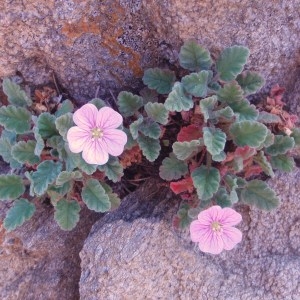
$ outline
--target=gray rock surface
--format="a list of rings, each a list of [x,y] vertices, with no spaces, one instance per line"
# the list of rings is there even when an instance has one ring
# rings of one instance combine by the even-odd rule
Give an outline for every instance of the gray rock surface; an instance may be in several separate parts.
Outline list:
[[[299,80],[300,44],[299,36],[300,30],[300,2],[296,0],[274,0],[270,1],[252,0],[241,1],[235,0],[192,0],[188,1],[174,0],[163,1],[141,0],[100,1],[96,0],[26,0],[2,0],[0,4],[0,77],[11,75],[17,71],[21,72],[27,81],[36,84],[51,81],[54,73],[60,84],[79,100],[83,102],[94,97],[99,86],[99,96],[111,98],[110,91],[116,95],[120,89],[134,89],[141,83],[140,79],[145,67],[168,66],[176,61],[179,48],[184,40],[194,38],[216,54],[223,48],[235,44],[247,45],[252,52],[248,68],[261,72],[266,78],[268,87],[276,83],[287,87],[290,104],[300,111],[297,104],[300,98],[297,88],[300,84]]]
[[[262,212],[242,205],[237,208],[243,215],[243,222],[239,227],[243,232],[243,241],[234,250],[223,252],[218,256],[201,253],[195,245],[191,243],[187,233],[178,233],[173,231],[170,222],[178,200],[165,190],[159,190],[156,183],[150,183],[126,198],[119,210],[104,217],[95,224],[80,254],[82,271],[80,282],[80,295],[83,300],[106,299],[179,299],[257,300],[300,300],[300,294],[300,214],[299,189],[300,171],[296,171],[290,174],[277,174],[277,177],[269,182],[282,199],[281,207],[272,213]],[[163,201],[158,204],[159,198]],[[151,195],[155,189],[156,193]]]
[[[80,221],[77,226],[73,231],[69,232],[62,231],[53,219],[53,207],[40,204],[33,218],[18,229],[10,233],[5,232],[0,221],[0,300],[54,300],[58,299],[69,300],[74,300],[79,299],[78,283],[80,276],[80,262],[79,253],[93,223],[99,218],[99,214],[96,214],[86,209],[81,211],[81,216]],[[3,215],[7,208],[3,202],[0,202],[0,220],[3,220]]]

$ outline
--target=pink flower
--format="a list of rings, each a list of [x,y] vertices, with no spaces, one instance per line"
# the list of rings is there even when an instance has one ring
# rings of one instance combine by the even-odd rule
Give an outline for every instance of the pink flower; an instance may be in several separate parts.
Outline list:
[[[122,131],[115,128],[119,127],[122,123],[123,119],[119,113],[108,107],[104,107],[99,110],[92,104],[85,104],[73,114],[73,121],[77,126],[72,127],[68,130],[67,137],[70,150],[74,153],[78,153],[82,152],[82,156],[85,161],[90,164],[104,165],[109,159],[109,154],[113,156],[117,156],[121,154],[127,141],[127,135]]]
[[[236,225],[241,222],[242,216],[231,208],[223,208],[223,209],[219,206],[213,206],[199,213],[198,220],[193,221],[190,226],[191,241],[199,243],[199,247],[201,251],[213,254],[217,254],[221,253],[223,249],[230,250],[234,248],[234,246],[242,240],[242,235],[241,231],[231,226]]]

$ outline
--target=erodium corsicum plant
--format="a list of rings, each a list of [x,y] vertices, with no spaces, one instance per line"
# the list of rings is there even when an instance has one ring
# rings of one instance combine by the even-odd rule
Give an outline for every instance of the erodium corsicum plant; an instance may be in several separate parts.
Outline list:
[[[7,97],[9,104],[0,106],[0,123],[3,127],[0,140],[0,154],[5,162],[10,164],[12,174],[0,175],[0,201],[11,201],[12,205],[8,211],[3,223],[6,230],[13,230],[31,217],[35,211],[35,202],[49,198],[55,209],[54,218],[63,230],[70,230],[74,228],[79,220],[80,209],[84,205],[97,212],[106,212],[119,206],[120,200],[118,196],[107,183],[107,179],[116,182],[123,176],[123,168],[116,157],[122,153],[128,137],[121,129],[123,119],[121,115],[109,107],[100,99],[95,99],[80,108],[73,114],[74,107],[70,100],[61,101],[60,97],[56,97],[57,103],[47,103],[47,96],[42,103],[33,103],[30,97],[15,83],[8,79],[3,79],[3,90]]]
[[[137,95],[124,91],[119,94],[116,102],[120,113],[109,107],[100,99],[94,99],[74,112],[72,101],[58,99],[52,106],[33,102],[19,86],[9,79],[3,80],[3,88],[9,103],[0,107],[0,124],[4,127],[0,139],[0,155],[11,167],[13,173],[0,176],[0,200],[9,201],[10,208],[4,220],[5,229],[13,230],[34,214],[36,201],[49,198],[55,209],[55,218],[62,229],[71,230],[78,222],[80,208],[84,205],[98,212],[106,212],[118,206],[120,199],[108,183],[119,181],[124,174],[123,169],[140,165],[139,173],[145,166],[145,159],[150,162],[146,167],[158,165],[160,177],[167,182],[173,192],[182,198],[178,212],[172,224],[178,228],[190,227],[191,239],[198,244],[201,251],[217,254],[224,250],[229,250],[242,240],[242,233],[235,227],[242,219],[241,215],[230,207],[239,202],[254,206],[263,210],[273,210],[279,205],[280,199],[264,180],[274,176],[274,170],[291,171],[295,164],[293,157],[300,145],[300,130],[294,126],[298,118],[286,112],[282,100],[284,90],[278,86],[273,87],[268,98],[255,106],[246,97],[260,90],[264,83],[263,78],[255,72],[243,70],[249,56],[249,50],[242,46],[235,46],[225,49],[214,62],[209,52],[194,41],[188,41],[180,48],[179,65],[173,66],[173,70],[154,68],[145,71],[143,81],[146,87]]]
[[[241,222],[241,216],[230,207],[239,202],[255,206],[260,209],[269,211],[276,208],[281,200],[263,179],[274,176],[274,170],[291,171],[295,164],[291,153],[295,147],[300,145],[300,130],[294,127],[297,117],[284,111],[282,99],[283,89],[275,85],[268,99],[255,107],[246,97],[256,92],[264,85],[264,80],[258,73],[243,70],[249,56],[249,50],[242,46],[235,46],[225,49],[214,63],[208,51],[193,41],[188,41],[181,48],[179,55],[180,72],[156,68],[146,70],[143,77],[143,83],[148,86],[148,91],[143,90],[140,96],[125,92],[120,93],[118,99],[119,110],[127,119],[129,126],[128,136],[132,143],[136,143],[146,158],[151,162],[155,161],[161,153],[165,156],[159,169],[160,178],[170,182],[171,191],[181,196],[182,200],[179,210],[174,219],[174,226],[184,228],[192,222],[190,229],[192,240],[199,243],[201,251],[219,254],[223,249],[229,250],[242,239],[239,229],[231,227]]]

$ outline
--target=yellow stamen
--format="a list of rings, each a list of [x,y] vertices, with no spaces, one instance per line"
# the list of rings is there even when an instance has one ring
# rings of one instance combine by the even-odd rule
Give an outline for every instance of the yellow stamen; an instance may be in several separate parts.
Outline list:
[[[220,232],[222,229],[221,224],[220,226],[219,222],[212,222],[211,226],[213,231],[216,232]]]
[[[92,138],[96,138],[97,139],[102,137],[103,135],[103,131],[99,128],[95,127],[97,128],[92,129]]]

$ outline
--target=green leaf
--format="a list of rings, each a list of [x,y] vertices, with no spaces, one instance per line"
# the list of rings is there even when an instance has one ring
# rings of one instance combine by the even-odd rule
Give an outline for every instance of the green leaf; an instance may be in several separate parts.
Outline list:
[[[102,186],[107,194],[111,203],[111,209],[109,210],[113,210],[119,207],[121,202],[121,200],[117,194],[115,193],[113,193],[113,191],[111,187],[105,183],[102,183]]]
[[[22,225],[25,221],[29,220],[33,215],[36,209],[35,210],[35,205],[31,203],[26,199],[22,198],[19,199],[14,201],[14,205],[8,210],[5,218],[3,223],[5,228],[7,231],[11,231]]]
[[[34,154],[38,156],[39,158],[45,146],[44,142],[41,136],[38,131],[38,129],[39,128],[35,127],[33,129],[34,136],[36,140],[36,145],[34,150]]]
[[[212,160],[217,162],[221,162],[225,160],[226,156],[226,153],[223,151],[222,150],[219,154],[213,155],[212,156]]]
[[[31,116],[30,112],[26,109],[22,107],[18,107],[11,105],[7,105],[9,106],[4,106],[0,107],[0,124],[5,127],[6,130],[13,131],[16,133],[21,134],[25,133],[29,131],[30,131],[31,124]]]
[[[119,108],[120,112],[124,117],[133,116],[138,110],[140,108],[143,106],[143,99],[139,96],[133,94],[129,92],[123,91],[119,93],[118,98],[117,104]]]
[[[188,166],[186,162],[179,160],[172,154],[170,154],[170,157],[165,158],[162,162],[162,164],[159,169],[159,174],[162,179],[167,180],[167,181],[176,180],[187,174],[188,170]]]
[[[89,102],[89,103],[94,105],[96,106],[98,110],[106,106],[107,106],[107,105],[104,100],[103,100],[99,98],[95,98],[90,101]]]
[[[202,113],[204,117],[204,122],[205,122],[213,116],[213,114],[212,112],[217,103],[217,98],[216,96],[212,96],[201,100],[200,103],[200,108]]]
[[[242,122],[234,123],[232,124],[229,129],[235,144],[239,146],[245,146],[247,145],[254,148],[259,147],[264,141],[267,135],[268,131],[267,127],[264,125],[258,122],[254,121],[240,121]]]
[[[267,147],[271,146],[274,142],[275,138],[275,136],[270,130],[269,128],[267,134],[267,135],[263,143],[260,145],[259,149],[262,149],[263,147]]]
[[[295,143],[293,138],[288,136],[279,135],[275,135],[274,143],[270,146],[266,148],[265,147],[265,152],[270,155],[275,156],[280,154],[284,154],[286,153],[294,147]]]
[[[62,199],[56,204],[55,209],[54,218],[60,227],[62,229],[68,231],[74,229],[79,220],[79,218],[80,206],[78,202],[73,200],[71,201],[67,201],[66,199]]]
[[[224,187],[220,187],[218,191],[215,195],[215,201],[218,203],[216,204],[222,207],[222,208],[227,207],[231,207],[232,205],[229,195],[227,193],[225,188]]]
[[[41,136],[43,139],[47,139],[55,135],[58,135],[58,132],[56,128],[55,121],[55,116],[47,112],[43,112],[45,113],[40,114],[38,118],[37,123],[38,132]]]
[[[50,184],[54,183],[62,168],[62,164],[59,162],[55,162],[47,160],[38,165],[37,169],[38,170],[32,173],[31,174],[31,175],[33,190],[37,195],[42,195],[47,189],[49,184]]]
[[[130,124],[129,128],[133,139],[136,140],[138,138],[139,134],[139,129],[141,125],[143,122],[143,118],[141,115],[137,120]]]
[[[159,140],[150,138],[143,135],[140,135],[137,140],[138,144],[142,151],[144,156],[151,162],[155,161],[159,155],[161,148]]]
[[[55,121],[56,128],[65,141],[67,141],[67,133],[70,128],[74,125],[73,121],[73,117],[72,113],[67,113],[57,118]]]
[[[158,94],[155,90],[151,89],[147,88],[149,87],[144,87],[139,93],[142,97],[144,101],[145,105],[146,104],[149,102],[157,102],[158,100]]]
[[[259,122],[268,124],[273,123],[279,123],[281,122],[281,118],[278,116],[274,114],[263,111],[258,113],[260,114],[259,115],[257,121],[259,121]]]
[[[159,94],[168,94],[171,90],[174,83],[176,79],[176,77],[173,71],[160,69],[161,68],[150,68],[145,71],[142,79],[144,84],[148,86],[148,88],[156,90]]]
[[[154,139],[158,139],[159,138],[161,134],[161,130],[159,124],[155,122],[151,119],[149,118],[145,118],[141,124],[139,125],[138,130],[146,136]]]
[[[198,197],[202,200],[208,200],[212,198],[213,194],[217,192],[219,188],[220,176],[219,170],[213,167],[208,167],[203,165],[200,167],[195,169],[191,174],[194,185],[197,190]]]
[[[182,78],[182,84],[186,91],[196,97],[206,97],[207,93],[208,84],[209,76],[209,71],[207,71],[203,70],[202,72],[189,74]]]
[[[180,65],[184,68],[189,70],[192,71],[206,70],[210,68],[212,62],[209,51],[199,45],[194,41],[190,40],[192,41],[186,41],[180,49],[179,58]]]
[[[222,130],[213,128],[205,127],[203,127],[203,136],[204,144],[206,147],[209,153],[214,156],[220,154],[224,149],[226,141],[226,135]]]
[[[1,138],[7,139],[10,143],[10,144],[14,144],[16,141],[17,136],[15,132],[10,131],[3,129],[2,131]]]
[[[8,102],[14,105],[19,106],[28,106],[32,105],[32,101],[31,100],[23,90],[21,90],[20,86],[11,80],[7,78],[5,78],[2,83],[3,91],[7,97],[8,98]]]
[[[295,166],[295,162],[293,158],[285,155],[280,154],[282,155],[272,156],[271,159],[270,163],[271,161],[272,166],[274,169],[278,169],[285,172],[292,172]]]
[[[249,95],[255,93],[261,89],[265,83],[265,79],[256,72],[250,71],[244,71],[244,72],[239,75],[238,75],[236,79],[239,84],[243,90],[245,95]]]
[[[184,204],[181,204],[176,216],[177,218],[178,216],[179,223],[179,225],[178,223],[180,229],[186,229],[190,224],[192,220],[189,215],[189,210],[190,206],[186,203],[182,203]]]
[[[105,212],[111,209],[111,202],[110,204],[109,198],[101,184],[95,179],[88,179],[86,183],[82,190],[82,191],[81,195],[84,202],[87,206],[88,208],[97,212]]]
[[[213,118],[219,118],[221,117],[229,120],[230,119],[234,116],[234,114],[233,110],[229,107],[226,107],[224,108],[213,112]]]
[[[0,200],[13,200],[17,198],[22,195],[25,191],[25,188],[21,177],[16,175],[0,175]]]
[[[156,122],[161,123],[159,124],[165,125],[168,123],[168,119],[169,113],[162,103],[154,103],[148,102],[144,107],[145,110],[148,116]]]
[[[188,141],[182,142],[176,142],[172,144],[173,151],[176,157],[180,160],[184,160],[195,154],[199,152],[200,148],[200,147],[204,145],[203,140],[204,139],[197,139],[199,140],[194,140],[187,142]]]
[[[293,137],[295,142],[295,146],[300,146],[300,128],[293,128],[292,131],[292,135],[291,133],[290,137]]]
[[[190,110],[194,105],[193,101],[192,96],[186,94],[182,85],[180,82],[176,82],[173,87],[164,104],[165,108],[170,111],[178,111],[176,112],[186,111]]]
[[[62,171],[58,176],[56,179],[56,185],[61,186],[68,182],[72,181],[73,180],[78,180],[82,178],[82,175],[80,171],[68,172],[70,171]]]
[[[55,113],[55,117],[57,117],[57,118],[63,115],[68,113],[72,113],[74,109],[74,107],[73,103],[69,100],[68,99],[64,101],[59,105],[59,106],[56,112]]]
[[[124,174],[122,165],[120,164],[119,159],[114,157],[115,158],[110,157],[109,161],[104,165],[97,166],[99,167],[98,168],[102,173],[103,171],[108,178],[108,179],[113,181],[115,183],[121,180],[121,178]]]
[[[12,148],[11,141],[10,143],[9,139],[2,136],[0,139],[0,154],[5,162],[9,163],[11,168],[16,169],[21,168],[22,166],[18,161],[13,158],[11,150]]]
[[[57,136],[52,136],[52,137],[48,139],[46,143],[47,147],[50,147],[54,149],[58,149],[59,150],[64,148],[65,142],[61,135],[55,135]]]
[[[19,142],[12,147],[12,154],[14,158],[15,159],[20,163],[24,164],[25,163],[29,163],[27,164],[33,165],[39,162],[40,161],[39,157],[34,154],[34,151],[36,146],[36,142],[32,140],[28,141],[29,142],[21,141]]]
[[[259,113],[255,106],[250,104],[247,100],[242,100],[242,101],[235,103],[230,104],[230,106],[234,112],[237,116],[237,120],[238,122],[247,120],[252,121],[253,121],[257,120]]]
[[[134,140],[132,135],[129,129],[125,128],[123,128],[123,131],[126,133],[127,137],[127,142],[125,146],[125,149],[130,149],[137,144],[135,140]]]
[[[262,169],[265,173],[267,175],[273,178],[275,175],[273,171],[272,166],[269,161],[268,161],[266,156],[265,156],[263,151],[259,151],[257,155],[253,157],[254,162],[256,162]]]
[[[250,53],[248,48],[241,46],[231,46],[233,47],[226,48],[221,54],[219,58],[216,63],[216,68],[220,75],[220,79],[225,81],[229,81],[234,80],[237,75],[241,73],[246,63]]]
[[[248,182],[246,186],[244,188],[241,193],[241,197],[242,201],[250,205],[254,205],[260,209],[264,210],[269,211],[279,206],[280,201],[273,190],[264,182],[259,180],[253,180],[249,182]]]
[[[56,205],[58,201],[62,199],[70,190],[73,187],[70,182],[67,182],[60,186],[53,185],[48,187],[47,193],[50,198],[52,205]]]
[[[223,88],[220,89],[217,93],[218,100],[223,103],[227,103],[230,107],[231,105],[242,101],[244,97],[243,92],[243,91],[236,81],[231,81],[233,82],[227,83],[225,84]]]

